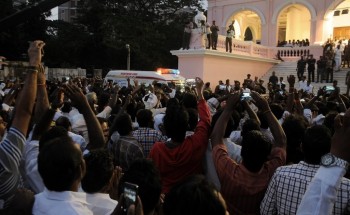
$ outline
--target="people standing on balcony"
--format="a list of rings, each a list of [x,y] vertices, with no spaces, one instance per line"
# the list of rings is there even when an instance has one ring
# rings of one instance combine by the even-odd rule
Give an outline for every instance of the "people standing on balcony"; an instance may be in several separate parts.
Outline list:
[[[187,51],[190,47],[191,31],[193,27],[193,22],[188,21],[185,25],[183,37],[182,49],[184,50],[187,49]]]
[[[322,83],[324,79],[325,75],[325,71],[327,62],[325,58],[323,57],[325,56],[320,56],[320,58],[317,62],[317,79],[316,83],[318,83],[320,81]]]
[[[235,33],[233,25],[234,21],[233,21],[232,25],[230,25],[227,31],[225,44],[226,50],[226,52],[230,51],[228,52],[232,53],[232,38],[236,37],[235,36]]]
[[[206,45],[206,49],[210,49],[211,48],[212,40],[212,35],[211,35],[212,33],[210,29],[210,25],[207,21],[205,25],[206,27],[206,38],[207,36],[206,40],[207,38]]]
[[[335,64],[334,71],[336,72],[340,71],[341,62],[342,54],[341,48],[340,45],[337,45],[337,46],[334,53],[334,58]]]
[[[314,81],[314,75],[315,69],[316,59],[313,58],[313,55],[310,55],[307,61],[308,67],[308,80],[312,81],[313,83]]]
[[[215,50],[217,49],[218,34],[219,28],[215,23],[215,19],[212,23],[212,26],[210,27],[212,40],[212,49]]]
[[[306,61],[305,61],[303,56],[300,57],[302,58],[298,60],[297,65],[297,73],[299,81],[301,80],[304,75],[306,65]]]

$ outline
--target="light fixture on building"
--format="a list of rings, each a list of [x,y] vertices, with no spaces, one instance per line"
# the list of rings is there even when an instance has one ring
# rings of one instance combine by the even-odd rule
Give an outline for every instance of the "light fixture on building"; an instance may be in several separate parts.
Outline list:
[[[349,9],[345,9],[341,11],[343,12],[340,14],[348,14],[349,13]]]
[[[340,15],[340,11],[339,10],[335,10],[337,11],[334,11],[334,16],[339,16]]]

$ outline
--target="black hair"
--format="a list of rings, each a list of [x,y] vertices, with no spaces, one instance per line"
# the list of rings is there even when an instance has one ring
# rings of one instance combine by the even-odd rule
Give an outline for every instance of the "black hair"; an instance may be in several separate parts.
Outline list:
[[[194,131],[198,123],[198,111],[196,109],[192,108],[188,108],[185,110],[187,110],[189,118],[188,126],[188,130],[190,131]]]
[[[164,215],[201,215],[206,214],[225,215],[226,211],[224,204],[220,201],[219,196],[219,192],[215,189],[214,185],[210,183],[206,180],[204,176],[200,175],[194,175],[189,177],[180,183],[174,186],[166,196],[164,201],[163,208]]]
[[[47,131],[43,133],[44,134],[40,137],[39,144],[39,151],[43,148],[46,143],[47,142],[55,138],[68,137],[68,131],[63,127],[59,126],[55,126],[53,127]]]
[[[230,116],[228,120],[227,125],[224,136],[224,138],[228,138],[233,130],[234,126],[234,122],[232,116]],[[223,111],[224,110],[220,110],[216,112],[212,117],[211,127],[213,131],[215,125],[217,121],[221,115]]]
[[[47,189],[58,192],[66,191],[70,191],[72,186],[77,179],[82,176],[81,168],[82,162],[82,155],[81,150],[77,147],[75,145],[70,137],[62,137],[58,138],[55,138],[47,142],[44,146],[39,153],[38,158],[38,170],[40,174]]]
[[[248,132],[253,130],[257,130],[260,131],[260,126],[258,122],[254,119],[247,119],[243,124],[241,134],[241,136],[243,136]]]
[[[147,109],[142,109],[138,111],[136,117],[137,121],[139,125],[139,127],[150,127],[150,125],[154,126],[152,125],[153,120],[153,116],[151,111]]]
[[[325,126],[321,125],[316,125],[307,129],[305,133],[304,137],[302,141],[302,149],[304,153],[304,158],[305,162],[312,164],[316,164],[314,165],[320,164],[321,158],[324,155],[330,152],[331,142],[331,133],[329,129]]]
[[[183,106],[186,108],[192,108],[197,109],[197,100],[195,95],[191,93],[186,93],[183,95],[182,102]]]
[[[125,182],[129,182],[138,185],[138,194],[142,202],[144,213],[147,214],[154,210],[157,205],[158,204],[162,188],[161,183],[160,175],[158,170],[152,161],[145,159],[136,159],[130,166],[128,170],[124,174],[120,180],[118,189],[120,194],[123,192],[124,184]]]
[[[56,126],[61,126],[65,128],[67,130],[69,130],[69,127],[71,127],[71,123],[69,119],[67,118],[69,117],[64,116],[60,116],[56,121],[56,123],[55,121]]]
[[[109,183],[113,175],[114,168],[113,159],[112,155],[105,149],[98,149],[94,150],[91,150],[88,154],[84,155],[84,159],[86,164],[86,174],[81,182],[82,189],[87,193],[95,193],[99,192],[104,188],[109,185]]]
[[[269,127],[268,121],[267,120],[265,116],[262,111],[258,111],[257,114],[258,117],[260,121],[260,128],[264,129],[268,129]]]
[[[243,135],[242,144],[241,155],[243,159],[243,164],[249,171],[254,172],[259,172],[263,165],[267,160],[269,155],[270,155],[272,146],[270,142],[260,131],[256,130],[252,130],[250,131],[249,131]]]
[[[116,117],[110,130],[110,134],[111,134],[115,131],[119,131],[117,132],[121,135],[119,136],[125,136],[130,134],[132,130],[132,122],[130,117],[129,114],[125,113],[121,113],[120,115]]]
[[[68,113],[72,110],[72,106],[71,102],[67,101],[65,101],[62,108],[61,107],[61,111],[65,113]]]
[[[102,112],[105,107],[108,103],[110,98],[110,94],[106,92],[101,93],[98,97],[97,104],[98,104],[98,108],[97,112]]]
[[[270,108],[272,112],[275,116],[277,119],[281,119],[283,115],[284,111],[283,107],[279,104],[274,103],[270,105]]]
[[[189,118],[188,113],[184,108],[183,106],[177,105],[173,104],[175,105],[169,106],[167,107],[165,117],[164,115],[163,122],[164,126],[167,137],[171,138],[173,141],[178,142],[183,142],[185,138],[185,136],[188,126]]]
[[[335,117],[339,114],[335,112],[331,112],[327,114],[324,119],[323,125],[325,125],[330,131],[332,136],[335,132],[334,125],[334,121]]]
[[[303,154],[300,147],[302,139],[304,138],[305,132],[309,124],[305,117],[298,115],[292,114],[288,116],[287,116],[284,121],[282,125],[282,127],[286,135],[287,141],[287,163],[296,163],[300,162],[303,158]]]

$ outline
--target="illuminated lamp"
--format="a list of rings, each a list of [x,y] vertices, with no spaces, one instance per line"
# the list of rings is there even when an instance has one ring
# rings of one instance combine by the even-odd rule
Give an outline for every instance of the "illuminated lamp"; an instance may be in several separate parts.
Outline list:
[[[349,9],[345,9],[341,11],[343,12],[340,14],[348,14],[349,13]]]
[[[340,15],[340,11],[339,10],[335,10],[337,11],[334,11],[334,16],[339,16]]]

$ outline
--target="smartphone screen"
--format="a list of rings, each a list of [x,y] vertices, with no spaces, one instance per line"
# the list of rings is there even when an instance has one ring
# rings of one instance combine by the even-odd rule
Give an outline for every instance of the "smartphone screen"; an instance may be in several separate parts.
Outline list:
[[[124,211],[126,214],[129,207],[131,204],[135,204],[138,193],[138,185],[127,182],[125,182],[124,187],[124,204],[125,204],[123,208],[124,208]]]

